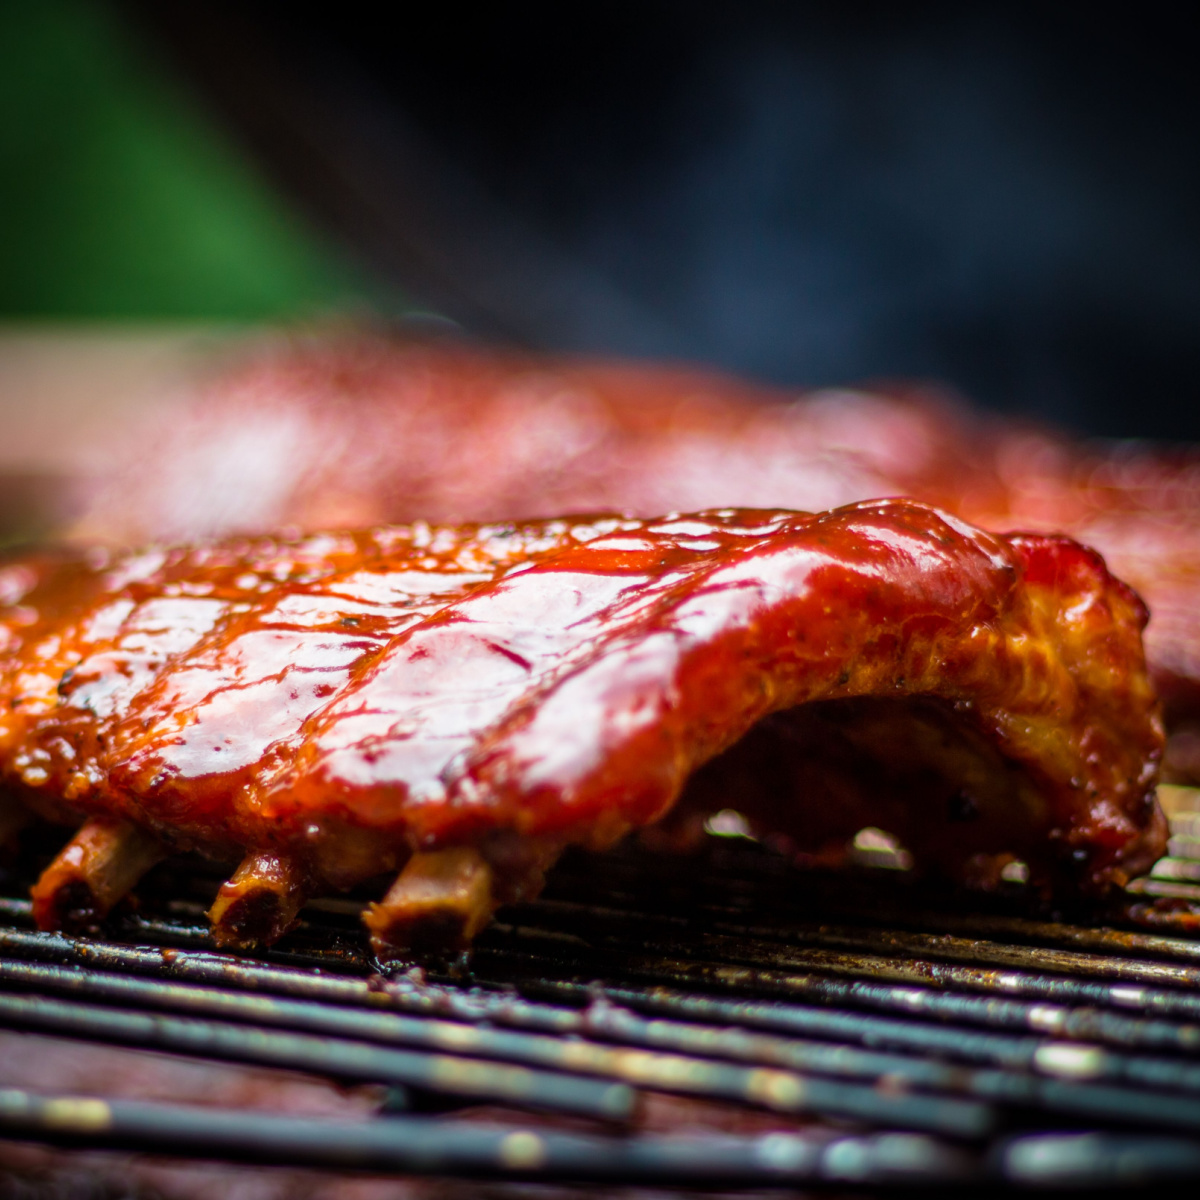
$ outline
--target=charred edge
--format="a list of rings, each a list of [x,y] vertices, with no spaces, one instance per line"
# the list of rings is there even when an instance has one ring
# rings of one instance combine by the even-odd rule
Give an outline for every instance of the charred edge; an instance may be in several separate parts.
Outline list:
[[[166,853],[165,846],[152,835],[132,825],[101,818],[94,818],[86,822],[43,873],[31,891],[34,920],[42,930],[78,930],[92,927],[108,913]]]
[[[271,852],[256,852],[247,856],[232,877],[222,886],[208,915],[212,925],[214,939],[221,947],[242,948],[273,943],[291,928],[307,896],[305,873],[293,859]]]
[[[371,905],[362,918],[371,935],[374,951],[382,959],[395,958],[402,954],[466,949],[497,908],[494,871],[475,847],[454,847],[413,856],[381,902]]]

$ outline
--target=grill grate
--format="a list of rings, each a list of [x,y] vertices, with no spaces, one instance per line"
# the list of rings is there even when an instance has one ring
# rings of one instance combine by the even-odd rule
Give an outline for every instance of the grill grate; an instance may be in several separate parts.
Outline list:
[[[1046,913],[1017,881],[993,897],[965,899],[884,866],[839,873],[801,872],[746,838],[719,839],[701,860],[654,857],[636,849],[566,859],[539,901],[503,910],[466,964],[433,963],[384,975],[369,957],[354,898],[316,902],[281,946],[254,957],[212,951],[202,913],[217,881],[203,865],[182,876],[177,865],[146,881],[141,908],[113,917],[102,941],[36,933],[18,872],[0,877],[0,1026],[390,1085],[389,1102],[375,1119],[339,1122],[260,1112],[56,1095],[0,1088],[0,1131],[12,1138],[203,1157],[458,1176],[752,1186],[847,1182],[885,1188],[980,1182],[1067,1187],[1200,1177],[1200,886],[1200,793],[1171,788],[1172,854],[1102,912]],[[638,1132],[636,1106],[648,1091],[787,1116],[789,1132],[692,1136]]]

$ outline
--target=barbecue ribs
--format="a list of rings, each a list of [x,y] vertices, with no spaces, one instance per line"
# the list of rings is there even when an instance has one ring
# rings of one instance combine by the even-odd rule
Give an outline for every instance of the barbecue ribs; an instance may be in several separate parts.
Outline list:
[[[786,834],[800,850],[830,854],[868,824],[893,832],[925,869],[985,884],[1016,857],[1044,887],[1102,889],[1148,867],[1164,849],[1164,821],[1153,797],[1163,732],[1140,646],[1145,609],[1094,553],[1060,536],[992,536],[917,502],[881,500],[821,514],[731,509],[646,520],[607,515],[502,525],[379,527],[351,532],[234,539],[132,553],[47,555],[10,562],[0,574],[0,759],[8,784],[0,818],[12,831],[29,813],[82,826],[34,886],[34,916],[43,929],[94,923],[170,849],[195,849],[238,865],[210,911],[218,941],[238,946],[278,938],[308,897],[399,871],[391,890],[365,917],[380,954],[469,943],[499,903],[538,891],[544,871],[568,843],[607,847],[631,830],[665,820],[679,829],[714,808],[736,807],[755,829]]]

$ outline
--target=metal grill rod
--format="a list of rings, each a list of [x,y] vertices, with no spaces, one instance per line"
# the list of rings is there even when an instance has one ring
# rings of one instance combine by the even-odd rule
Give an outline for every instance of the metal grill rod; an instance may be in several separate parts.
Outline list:
[[[237,1017],[263,1023],[471,1052],[529,1064],[620,1078],[660,1090],[701,1094],[791,1111],[809,1111],[970,1137],[986,1135],[994,1122],[991,1112],[978,1105],[931,1102],[923,1096],[891,1097],[868,1089],[831,1087],[814,1080],[801,1081],[795,1071],[874,1079],[886,1076],[891,1083],[967,1094],[982,1100],[1047,1109],[1111,1121],[1120,1117],[1153,1125],[1200,1127],[1200,1104],[1116,1089],[1054,1084],[1007,1072],[970,1072],[926,1060],[686,1026],[640,1020],[629,1014],[611,1014],[608,1021],[589,1013],[588,1028],[627,1044],[673,1048],[707,1056],[739,1059],[789,1070],[728,1071],[692,1057],[620,1051],[583,1041],[482,1031],[450,1022],[351,1011],[105,975],[85,974],[46,966],[0,963],[0,980],[156,1007]]]
[[[1200,997],[1137,985],[1115,985],[1025,972],[992,970],[938,962],[930,959],[894,959],[881,956],[802,948],[724,936],[667,943],[652,936],[595,936],[570,940],[555,931],[497,921],[477,949],[476,961],[509,959],[531,963],[579,963],[578,968],[608,975],[641,971],[642,965],[675,963],[680,975],[689,975],[706,964],[719,963],[730,980],[738,978],[745,989],[785,976],[804,978],[801,972],[820,972],[816,978],[850,977],[886,984],[914,984],[930,993],[958,989],[992,996],[1019,997],[1049,1001],[1053,1005],[1134,1009],[1158,1015],[1200,1019]],[[1155,1028],[1153,1036],[1176,1049],[1200,1048],[1200,1030],[1172,1035],[1164,1030],[1182,1028],[1176,1024]],[[1038,1004],[1035,1011],[1049,1013],[1055,1009]]]
[[[748,989],[826,1004],[833,1003],[959,1022],[1129,1048],[1168,1050],[1190,1054],[1200,1051],[1200,1026],[1103,1012],[1092,1006],[1074,1007],[1060,1003],[1036,1003],[910,986],[831,978],[825,974],[735,966],[648,956],[602,961],[574,962],[589,980],[605,974],[649,979],[670,986],[688,985],[724,991]],[[362,1003],[368,991],[365,980],[317,980],[299,974],[291,979],[258,977],[256,986],[343,1003]],[[61,948],[89,947],[90,961],[120,970],[147,970],[119,947],[108,944],[61,940]],[[562,973],[564,943],[555,941],[552,955],[535,955],[525,939],[520,952],[544,977]],[[324,966],[329,960],[343,972],[349,965],[345,955],[272,954],[272,959]],[[489,931],[476,950],[476,965],[501,957],[498,966],[506,964],[497,931]],[[287,968],[246,965],[246,960],[218,959],[220,970],[250,981],[253,972],[281,971]],[[1104,989],[1105,997],[1128,1006],[1145,998],[1147,988]],[[196,958],[187,961],[195,982],[222,983],[224,976],[194,974]],[[179,927],[156,924],[172,943],[185,940]],[[0,949],[20,934],[18,930],[0,930]],[[196,928],[193,940],[206,947],[206,931]],[[152,974],[162,969],[162,960],[153,952]],[[918,965],[905,968],[928,984]],[[416,1010],[427,1010],[427,1003],[416,996]],[[151,932],[147,923],[138,923],[138,932]],[[444,1003],[463,1003],[443,996]]]
[[[555,976],[583,986],[605,978],[744,995],[775,995],[822,1005],[834,1004],[1009,1030],[1018,1030],[1066,1040],[1096,1042],[1117,1047],[1162,1050],[1192,1054],[1200,1052],[1200,1026],[1120,1015],[1088,1007],[1033,1003],[912,986],[904,986],[800,972],[681,959],[677,957],[630,955],[599,964],[593,959],[567,959],[565,955],[495,953],[491,944],[476,950],[476,977],[503,988],[518,978],[549,980]]]
[[[399,1085],[476,1101],[487,1100],[604,1120],[629,1120],[635,1098],[630,1088],[571,1076],[494,1064],[451,1055],[421,1054],[332,1038],[280,1033],[210,1021],[115,1010],[40,996],[0,993],[0,1025],[50,1032],[62,1036],[112,1042],[197,1056],[305,1071],[343,1079]]]
[[[542,981],[536,986],[538,994],[581,1003],[594,1002],[598,996],[643,1013],[665,1015],[678,1019],[760,1029],[789,1036],[809,1036],[876,1047],[889,1047],[959,1061],[993,1064],[1001,1067],[1074,1077],[1117,1079],[1150,1085],[1177,1086],[1175,1071],[1185,1072],[1190,1082],[1192,1063],[1115,1054],[1085,1042],[1070,1042],[883,1017],[861,1012],[759,1000],[731,999],[658,987],[643,989],[618,984],[586,985],[564,981]],[[1161,1065],[1166,1075],[1155,1074]]]
[[[576,1075],[604,1075],[664,1091],[733,1101],[779,1111],[855,1119],[876,1125],[933,1131],[953,1137],[977,1138],[989,1135],[997,1121],[989,1105],[969,1101],[889,1094],[870,1087],[802,1076],[794,1070],[732,1066],[680,1055],[624,1050],[542,1037],[476,1031],[469,1027],[320,1008],[316,1006],[130,980],[0,964],[0,978],[141,1004],[240,1015],[258,1024],[300,1025],[344,1033],[351,1031],[387,1042],[409,1039],[460,1043],[458,1050],[488,1050],[505,1061],[557,1066],[563,1075],[514,1067],[500,1068],[468,1058],[381,1050],[342,1038],[291,1036],[210,1021],[158,1017],[36,997],[0,994],[0,1024],[15,1024],[72,1036],[116,1040],[131,1044],[310,1071],[363,1080],[415,1086],[445,1094],[485,1098],[607,1120],[626,1120],[632,1115],[633,1092],[622,1084],[601,1085]]]
[[[975,938],[1005,937],[1009,943],[1027,941],[1046,943],[1057,949],[1069,948],[1097,955],[1159,958],[1200,964],[1200,942],[1170,936],[1103,927],[1097,928],[1018,917],[983,914],[936,913],[925,909],[918,909],[911,913],[888,912],[888,923]],[[872,915],[863,910],[859,915],[865,920]]]
[[[589,1034],[639,1048],[631,1053],[588,1041],[481,1030],[457,1022],[349,1009],[35,964],[0,963],[0,981],[124,1003],[225,1017],[389,1043],[432,1047],[541,1067],[616,1078],[660,1090],[707,1095],[789,1111],[808,1111],[966,1136],[983,1136],[992,1124],[991,1113],[977,1105],[933,1103],[921,1095],[896,1099],[865,1088],[842,1088],[799,1078],[801,1072],[876,1080],[886,1076],[890,1084],[966,1094],[980,1100],[1110,1121],[1132,1121],[1156,1126],[1200,1128],[1200,1102],[1095,1084],[1106,1076],[1160,1088],[1200,1088],[1200,1068],[1168,1061],[1121,1059],[1092,1048],[1040,1046],[1021,1066],[1040,1068],[1044,1074],[1084,1076],[1090,1083],[1039,1079],[1022,1071],[968,1071],[932,1060],[662,1021],[648,1021],[622,1010],[591,1007],[582,1023]],[[776,1070],[731,1071],[702,1060],[714,1057],[747,1061]],[[646,1053],[646,1048],[680,1053]]]
[[[481,1022],[560,1035],[585,1036],[592,1032],[593,1012],[579,1012],[597,996],[596,984],[556,980],[544,973],[531,987],[570,1008],[527,1002],[507,989],[507,979],[492,980],[492,991],[465,992],[460,988],[395,979],[340,977],[206,952],[151,949],[0,928],[0,952],[11,957],[150,976],[154,978],[279,995],[349,1006],[383,1007],[418,1016],[437,1016],[475,1025]],[[867,1016],[860,1013],[767,1001],[731,1001],[659,988],[647,990],[614,985],[604,990],[615,1002],[644,1012],[672,1015],[686,1021],[747,1024],[787,1035],[844,1041],[1021,1070],[1041,1070],[1046,1062],[1063,1062],[1065,1046],[1042,1035],[1030,1037]],[[1186,1063],[1105,1054],[1085,1045],[1090,1067],[1099,1077],[1190,1088],[1195,1070]],[[1053,1025],[1055,1033],[1090,1034],[1102,1013],[1041,1008],[1036,1013],[1019,1002],[984,1001],[984,1011],[972,1014],[1035,1029]],[[933,992],[926,996],[935,1016],[960,998]],[[907,1011],[925,994],[906,989],[896,998]],[[849,990],[842,981],[817,981],[842,994]],[[1115,1034],[1127,1035],[1130,1019],[1121,1017]],[[1175,1070],[1166,1076],[1154,1073],[1159,1062]],[[1188,1034],[1188,1027],[1165,1026],[1167,1033]],[[850,996],[821,996],[825,999],[860,998],[861,986]],[[344,1031],[361,1030],[364,1037],[367,1027],[348,1025]],[[969,1007],[981,1007],[975,997],[966,997]],[[1113,1039],[1119,1044],[1136,1039],[1121,1036]],[[868,987],[868,1001],[879,990]]]
[[[1043,1034],[1033,1038],[946,1028],[800,1006],[726,1001],[657,991],[609,990],[609,994],[632,1007],[693,1020],[747,1023],[784,1034],[836,1039],[1023,1070],[1060,1067],[1065,1054],[1041,1032],[1086,1038],[1106,1034],[1117,1046],[1141,1043],[1194,1046],[1195,1030],[1097,1013],[974,998],[789,976],[792,985],[808,982],[820,989],[822,1001],[860,1001],[938,1016],[982,1018],[985,1023],[1028,1028]],[[336,977],[191,951],[157,951],[0,929],[0,951],[14,956],[87,965],[218,986],[237,987],[341,1004],[385,1006],[414,1014],[437,1014],[468,1022],[484,1021],[558,1034],[586,1034],[589,1030],[576,1011],[526,1004],[507,994],[466,994],[457,988],[416,987],[409,983]],[[1089,1048],[1087,1060],[1096,1077],[1159,1086],[1189,1086],[1191,1068],[1184,1064],[1101,1054]],[[586,1004],[595,991],[567,982],[551,982],[544,974],[537,987],[570,1004]],[[672,983],[680,980],[677,969],[666,976]]]
[[[503,1180],[679,1184],[703,1189],[724,1185],[773,1188],[804,1186],[912,1191],[994,1185],[1072,1188],[1167,1184],[1200,1176],[1200,1143],[1175,1138],[1088,1134],[1026,1135],[1002,1143],[981,1159],[922,1135],[896,1134],[825,1138],[773,1133],[756,1137],[636,1137],[623,1140],[592,1138],[511,1127],[481,1127],[421,1118],[394,1118],[356,1122],[282,1117],[252,1112],[39,1094],[4,1088],[0,1092],[0,1135],[60,1145],[147,1150],[161,1154],[310,1167]]]
[[[962,1091],[980,1098],[1104,1119],[1131,1119],[1193,1127],[1200,1111],[1196,1101],[1187,1099],[1177,1108],[1177,1097],[1098,1085],[1111,1078],[1152,1088],[1200,1091],[1200,1067],[1167,1059],[1140,1059],[1109,1054],[1097,1047],[1042,1042],[1023,1065],[1030,1071],[1061,1078],[1052,1083],[1021,1070],[967,1070],[930,1058],[859,1052],[859,1059],[850,1047],[642,1017],[624,1008],[593,1003],[587,1014],[587,1026],[591,1033],[644,1045],[739,1058],[782,1066],[805,1063],[813,1070],[836,1070],[845,1062],[876,1075],[935,1090]]]
[[[704,1186],[723,1182],[775,1187],[805,1183],[848,1183],[929,1187],[957,1183],[981,1176],[981,1165],[960,1151],[923,1136],[890,1134],[830,1140],[775,1133],[755,1138],[725,1136],[600,1138],[507,1127],[483,1127],[414,1117],[356,1121],[283,1117],[252,1112],[37,1094],[13,1089],[0,1091],[0,1129],[8,1136],[65,1144],[146,1150],[153,1152],[318,1167],[461,1177],[694,1184]]]
[[[978,936],[965,937],[943,932],[915,931],[873,927],[840,926],[827,921],[778,920],[769,927],[730,920],[727,913],[707,919],[677,919],[652,913],[643,921],[631,913],[583,902],[544,899],[508,910],[509,925],[535,924],[544,929],[563,929],[576,934],[594,927],[618,927],[632,923],[670,929],[672,936],[689,935],[701,940],[722,935],[787,946],[842,947],[938,958],[1101,979],[1194,989],[1200,984],[1200,967],[1126,957],[1134,951],[1200,960],[1200,944],[1159,936],[1109,933],[1105,936],[1060,926],[1014,920],[965,921],[959,926],[980,932],[983,925],[995,932],[1085,943],[1108,953],[1001,943]],[[889,913],[889,925],[895,924],[895,914]],[[1111,953],[1119,947],[1122,957]]]
[[[896,977],[932,986],[945,985],[1076,1002],[1130,1007],[1189,1018],[1200,1018],[1200,968],[1036,947],[1006,946],[981,940],[890,930],[856,930],[838,926],[781,924],[770,928],[722,923],[712,929],[686,926],[638,914],[561,903],[541,903],[506,912],[500,928],[514,940],[541,938],[558,942],[564,932],[574,943],[619,950],[633,945],[645,950],[663,946],[663,935],[669,928],[671,952],[756,965],[814,967],[830,973]],[[930,959],[965,961],[973,965],[962,967]],[[1002,973],[986,969],[990,966],[1019,968]],[[1143,987],[1109,986],[1107,979]],[[864,949],[865,954],[844,954],[841,949]],[[1062,974],[1087,978],[1056,978]]]
[[[792,925],[766,930],[759,927],[736,926],[726,922],[717,926],[717,933],[792,945],[809,943],[815,946],[859,949],[910,956],[929,956],[978,965],[989,965],[1123,982],[1154,985],[1160,988],[1195,989],[1200,983],[1200,968],[1069,950],[1002,944],[977,938],[892,930],[866,930],[826,925],[821,927]],[[1200,1011],[1192,996],[1186,1007],[1174,1009],[1192,1016]],[[1175,1006],[1182,997],[1172,996],[1166,1003]]]
[[[956,1059],[1019,1067],[1038,1052],[1046,1035],[1131,1047],[1193,1052],[1200,1047],[1200,1028],[1082,1009],[1010,1001],[790,973],[755,971],[709,964],[683,964],[675,960],[641,960],[637,965],[642,976],[663,984],[774,992],[826,1005],[830,1003],[1034,1033],[1040,1040],[1025,1038],[1014,1044],[989,1035],[896,1022],[886,1027],[869,1018],[789,1005],[783,1010],[759,1005],[747,1011],[760,1026],[785,1033],[863,1039],[864,1044],[942,1054]],[[330,977],[208,954],[173,950],[153,951],[0,929],[0,951],[176,978],[217,985],[229,984],[346,1004],[380,1003],[379,981]],[[464,1021],[486,1020],[549,1032],[577,1032],[575,1014],[519,1004],[510,997],[466,997],[459,989],[427,990],[390,982],[386,1004],[414,1013],[437,1011]],[[560,961],[536,963],[543,983],[564,964]],[[692,1007],[685,1005],[678,1015],[696,1020]],[[721,1012],[720,1020],[738,1019],[738,1013]],[[601,973],[593,968],[587,971],[588,984]]]

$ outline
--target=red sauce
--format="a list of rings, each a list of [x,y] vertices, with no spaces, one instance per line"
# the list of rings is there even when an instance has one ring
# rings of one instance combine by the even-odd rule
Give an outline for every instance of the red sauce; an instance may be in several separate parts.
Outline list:
[[[854,834],[875,789],[919,861],[963,873],[980,854],[1018,853],[1043,875],[1099,886],[1146,866],[1162,851],[1163,825],[1152,798],[1163,733],[1140,647],[1145,608],[1094,554],[1062,538],[992,536],[915,502],[883,501],[820,514],[738,509],[644,520],[608,515],[492,526],[402,526],[303,536],[233,540],[69,562],[34,559],[7,567],[0,686],[0,762],[29,805],[51,815],[102,813],[121,816],[175,843],[226,853],[271,849],[305,861],[322,886],[343,886],[425,848],[473,842],[499,857],[513,837],[606,845],[629,829],[662,819],[703,764],[719,772],[747,733],[776,729],[772,762],[809,771],[815,718],[840,748],[821,778],[845,795],[845,811],[801,789],[747,801],[750,817],[819,843]],[[789,759],[788,736],[811,749]],[[856,760],[873,763],[869,788]]]

